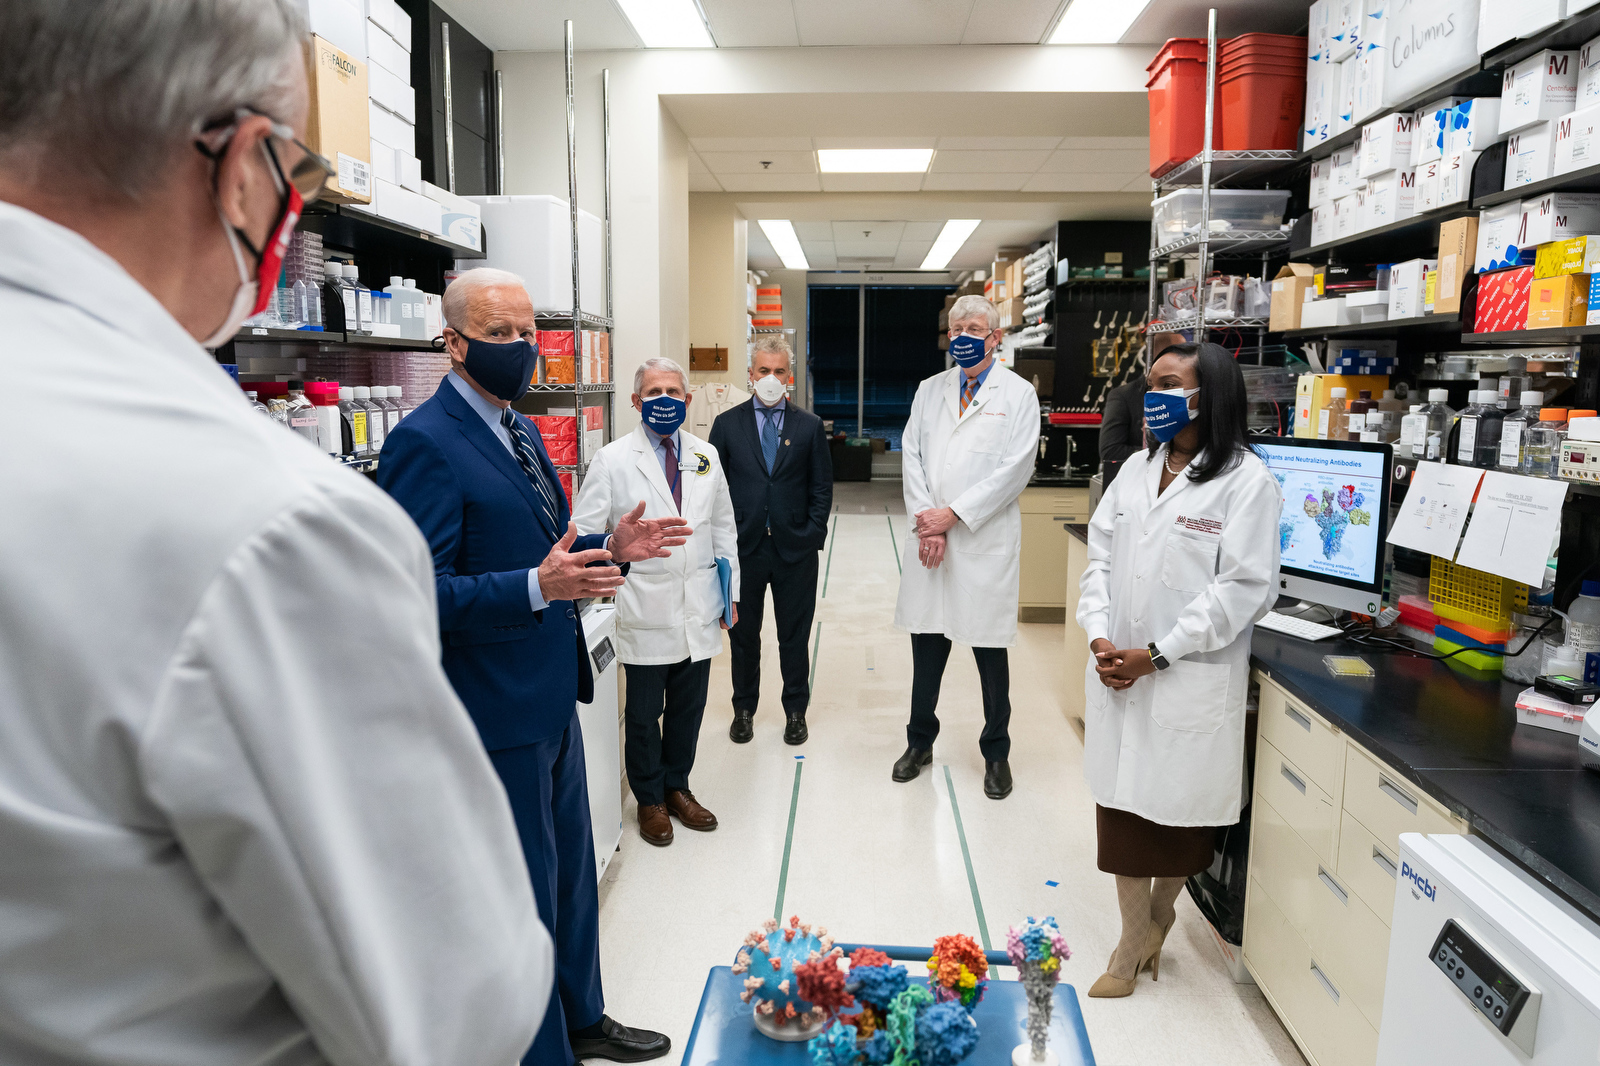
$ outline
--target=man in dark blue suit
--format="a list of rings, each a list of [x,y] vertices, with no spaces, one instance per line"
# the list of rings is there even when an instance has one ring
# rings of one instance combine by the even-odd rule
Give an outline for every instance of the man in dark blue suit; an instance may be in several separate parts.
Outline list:
[[[459,276],[444,294],[445,340],[453,368],[436,393],[390,433],[381,456],[377,481],[406,509],[428,540],[434,556],[444,669],[476,725],[511,802],[541,918],[556,942],[557,979],[545,1022],[522,1062],[528,1066],[560,1066],[588,1056],[632,1063],[667,1055],[671,1042],[662,1034],[622,1026],[604,1014],[598,946],[598,899],[583,748],[575,704],[593,697],[593,674],[573,599],[614,595],[630,562],[666,556],[691,533],[681,517],[642,521],[643,503],[608,535],[576,537],[565,495],[534,425],[508,407],[527,390],[536,357],[534,310],[520,278],[503,271],[478,269]]]

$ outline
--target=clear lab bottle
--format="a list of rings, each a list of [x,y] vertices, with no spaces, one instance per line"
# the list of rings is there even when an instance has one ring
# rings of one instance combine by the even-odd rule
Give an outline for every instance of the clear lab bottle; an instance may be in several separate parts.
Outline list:
[[[1500,440],[1497,468],[1502,472],[1519,473],[1522,467],[1526,434],[1529,428],[1538,423],[1543,394],[1538,391],[1530,390],[1520,393],[1519,405],[1506,413]]]
[[[1318,413],[1317,438],[1325,440],[1348,440],[1348,429],[1346,403],[1347,390],[1341,386],[1330,389],[1328,401]]]
[[[1559,474],[1561,443],[1565,436],[1567,408],[1541,408],[1538,423],[1529,427],[1526,434],[1521,472],[1530,476],[1553,478]]]

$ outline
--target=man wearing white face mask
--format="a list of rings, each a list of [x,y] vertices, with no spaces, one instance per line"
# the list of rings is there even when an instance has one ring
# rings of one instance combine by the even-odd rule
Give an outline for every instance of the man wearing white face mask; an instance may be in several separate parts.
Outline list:
[[[441,667],[432,557],[413,523],[382,491],[257,414],[201,343],[226,340],[268,294],[302,198],[317,194],[328,171],[298,140],[307,113],[302,23],[293,0],[8,0],[0,6],[0,308],[8,386],[22,396],[0,428],[0,900],[0,1059],[9,1062],[344,1062],[503,1066],[519,1057],[537,1032],[553,980],[551,939],[540,923],[505,793]]]
[[[737,744],[753,739],[753,718],[759,701],[761,638],[767,587],[771,587],[779,647],[786,744],[799,745],[808,739],[809,667],[808,643],[816,605],[819,554],[824,545],[832,506],[833,475],[827,440],[819,417],[788,401],[793,356],[782,335],[766,334],[756,340],[749,370],[753,398],[720,416],[713,425],[709,441],[717,449],[727,476],[738,528],[742,584],[741,621],[730,632],[734,716],[729,737]]]

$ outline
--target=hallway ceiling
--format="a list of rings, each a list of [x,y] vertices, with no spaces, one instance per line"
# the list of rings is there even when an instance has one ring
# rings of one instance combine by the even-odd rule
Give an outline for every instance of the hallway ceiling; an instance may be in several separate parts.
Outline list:
[[[1063,0],[805,0],[700,0],[713,35],[720,47],[867,46],[982,44],[1038,44],[1053,25]],[[439,5],[493,50],[560,51],[563,46],[563,20],[572,19],[576,46],[584,50],[640,48],[640,40],[613,0],[445,0]],[[1306,21],[1306,3],[1283,0],[1153,0],[1123,38],[1123,43],[1158,44],[1173,36],[1204,36],[1207,7],[1219,10],[1219,32],[1225,35],[1248,31],[1303,33]]]
[[[795,220],[793,224],[811,269],[918,269],[944,225],[943,220]],[[1042,219],[986,220],[979,225],[948,266],[951,270],[974,269],[991,263],[995,248],[1031,243],[1053,228],[1053,223]],[[759,227],[752,222],[748,232],[748,261],[751,269],[779,269],[783,266]],[[759,209],[745,204],[745,210]]]

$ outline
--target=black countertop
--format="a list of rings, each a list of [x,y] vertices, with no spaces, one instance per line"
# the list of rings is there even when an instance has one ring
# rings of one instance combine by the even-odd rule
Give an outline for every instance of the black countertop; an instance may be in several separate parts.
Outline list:
[[[1058,487],[1069,488],[1088,487],[1090,482],[1089,476],[1071,476],[1061,472],[1042,473],[1036,472],[1029,481],[1027,487]]]
[[[1379,653],[1341,638],[1312,643],[1257,628],[1252,641],[1253,665],[1451,810],[1464,817],[1475,830],[1593,918],[1600,922],[1600,774],[1582,769],[1575,736],[1517,723],[1513,702],[1523,686],[1461,666],[1400,654]],[[1321,661],[1328,654],[1359,654],[1377,673],[1371,679],[1332,679]]]

